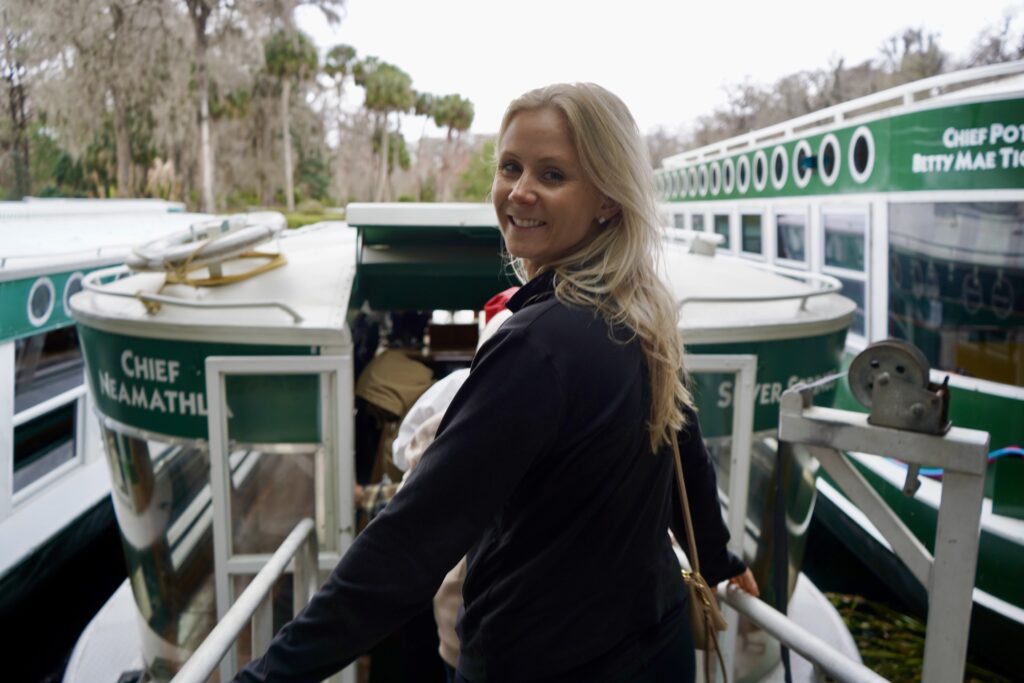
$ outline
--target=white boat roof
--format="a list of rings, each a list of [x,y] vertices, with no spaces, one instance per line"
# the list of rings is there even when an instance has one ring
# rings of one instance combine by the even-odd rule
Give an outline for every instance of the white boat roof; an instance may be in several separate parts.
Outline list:
[[[19,202],[0,202],[0,281],[4,281],[122,262],[130,252],[131,247],[159,236],[185,228],[197,222],[210,219],[210,215],[184,212],[181,204],[159,200],[27,200]]]
[[[836,293],[821,294],[822,285],[814,280],[802,281],[755,265],[741,258],[689,253],[689,248],[681,244],[665,244],[663,268],[680,308],[680,328],[685,344],[704,344],[778,340],[827,334],[849,326],[856,308],[853,301]],[[816,278],[813,274],[793,272],[792,276]],[[764,300],[765,297],[787,297],[780,300]]]
[[[403,226],[432,227],[498,227],[494,207],[488,203],[351,203],[346,206],[346,220],[350,225],[361,227],[384,226],[399,227]]]
[[[73,316],[82,324],[109,332],[139,337],[230,343],[257,343],[291,345],[351,346],[345,322],[355,271],[356,231],[348,229],[344,222],[325,222],[287,233],[277,241],[259,247],[259,251],[273,253],[278,249],[287,261],[286,265],[237,283],[215,287],[194,287],[187,285],[164,285],[165,276],[161,273],[136,273],[94,290],[88,287],[70,300]],[[149,313],[137,294],[156,294],[177,298],[187,304],[226,305],[221,307],[197,308],[164,304],[156,313]],[[224,262],[224,276],[253,268],[254,262],[250,260]],[[192,277],[205,277],[205,268],[192,273]],[[301,320],[295,321],[288,309],[297,313]]]

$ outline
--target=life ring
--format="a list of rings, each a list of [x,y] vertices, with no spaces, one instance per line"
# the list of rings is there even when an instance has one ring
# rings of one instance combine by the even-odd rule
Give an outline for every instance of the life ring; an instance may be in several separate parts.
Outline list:
[[[196,223],[187,228],[156,239],[134,248],[125,263],[134,271],[151,272],[178,272],[189,271],[206,266],[213,266],[241,256],[256,246],[271,240],[278,236],[286,226],[286,221],[279,212],[260,212],[238,215]]]

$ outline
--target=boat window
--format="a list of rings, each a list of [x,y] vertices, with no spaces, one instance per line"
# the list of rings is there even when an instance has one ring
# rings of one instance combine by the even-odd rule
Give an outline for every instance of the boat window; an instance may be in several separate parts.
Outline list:
[[[694,231],[704,231],[704,216],[701,214],[693,214],[691,220],[691,229]]]
[[[855,279],[838,275],[832,275],[839,280],[842,285],[841,294],[855,302],[856,309],[850,331],[855,334],[865,337],[865,305],[866,299],[865,295],[866,283],[862,280]]]
[[[15,427],[14,435],[13,490],[15,494],[45,475],[75,458],[76,448],[75,439],[78,401],[73,401]]]
[[[721,176],[720,167],[718,162],[714,162],[711,166],[710,174],[711,174],[710,188],[713,195],[717,195],[719,193],[721,186]]]
[[[802,213],[790,213],[788,214],[778,214],[776,218],[777,244],[777,258],[782,259],[806,262],[806,215]]]
[[[673,226],[678,229],[685,229],[685,214],[681,213],[677,213],[673,215]]]
[[[869,178],[873,169],[874,157],[874,151],[873,138],[868,128],[861,126],[855,131],[851,140],[850,157],[851,174],[857,183],[863,183]]]
[[[27,308],[28,319],[35,328],[44,325],[49,319],[54,309],[55,303],[55,290],[52,280],[48,277],[41,277],[34,282],[28,295]]]
[[[777,146],[772,153],[772,184],[775,189],[780,190],[784,187],[788,173],[787,159],[785,149],[781,146]]]
[[[722,249],[729,249],[730,225],[730,216],[726,214],[716,214],[714,217],[714,233],[724,236],[724,240],[718,247]]]
[[[723,162],[722,170],[723,178],[723,191],[727,194],[732,192],[734,185],[734,163],[732,159],[728,159]]]
[[[840,163],[839,146],[837,138],[834,134],[827,134],[822,140],[819,147],[819,151],[821,174],[821,180],[827,186],[831,186],[835,181],[838,175]]]
[[[747,192],[750,181],[750,164],[749,157],[745,156],[741,156],[737,162],[737,187],[740,193],[743,194]]]
[[[889,204],[889,335],[910,341],[920,348],[934,367],[1002,383],[1024,386],[1024,258],[1024,202],[948,202]]]
[[[741,248],[743,252],[760,255],[762,254],[761,226],[761,214],[744,214],[741,218]]]
[[[824,262],[826,266],[858,271],[865,271],[865,216],[861,214],[823,214],[822,219],[824,230]]]
[[[793,173],[796,184],[801,188],[806,187],[809,182],[812,172],[815,168],[816,160],[812,157],[809,144],[804,140],[799,141],[794,149],[793,164]]]
[[[83,384],[83,362],[76,327],[70,326],[16,340],[15,345],[15,414]]]
[[[85,275],[81,272],[73,272],[68,280],[68,282],[65,286],[65,292],[61,298],[62,303],[65,310],[65,315],[71,318],[71,298],[82,291],[82,280]]]
[[[759,192],[765,188],[767,181],[767,158],[764,150],[759,150],[754,156],[753,179],[755,190]]]

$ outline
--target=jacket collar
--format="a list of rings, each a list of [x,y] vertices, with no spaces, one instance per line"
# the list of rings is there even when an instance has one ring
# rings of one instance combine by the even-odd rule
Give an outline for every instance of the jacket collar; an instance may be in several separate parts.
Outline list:
[[[506,307],[514,313],[531,304],[551,297],[554,292],[553,282],[554,278],[554,270],[543,272],[537,275],[519,289],[507,302]]]

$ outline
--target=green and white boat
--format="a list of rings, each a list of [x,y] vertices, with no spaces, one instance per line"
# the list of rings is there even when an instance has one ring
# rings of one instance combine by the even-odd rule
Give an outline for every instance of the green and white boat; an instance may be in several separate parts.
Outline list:
[[[972,650],[1003,663],[1024,635],[1024,459],[1024,244],[1024,60],[937,76],[891,89],[665,159],[656,179],[664,213],[674,228],[720,235],[719,255],[803,274],[829,275],[841,281],[843,294],[857,302],[857,313],[847,341],[847,360],[869,343],[891,337],[912,342],[932,365],[931,381],[949,380],[952,423],[990,432],[993,450],[988,471],[972,625]],[[911,601],[924,606],[924,589],[893,557],[887,543],[827,479],[822,478],[816,513],[826,526]],[[942,478],[926,479],[915,498],[902,494],[906,471],[895,452],[890,461],[850,454],[862,472],[926,546],[933,540]],[[839,407],[863,410],[842,385],[835,400]]]
[[[72,302],[114,485],[112,493],[129,567],[129,582],[88,629],[71,659],[66,681],[89,680],[100,665],[107,672],[143,667],[156,679],[166,679],[186,661],[248,579],[261,566],[300,518],[315,520],[322,571],[332,568],[352,537],[354,467],[352,406],[359,317],[368,313],[390,319],[402,311],[475,310],[510,282],[491,205],[353,204],[347,208],[347,223],[325,223],[281,234],[265,257],[282,265],[247,279],[217,286],[167,282],[165,272],[147,272],[147,257],[132,262],[142,270],[119,268],[93,273]],[[739,520],[735,547],[755,563],[764,585],[770,585],[770,525],[765,523],[776,503],[771,483],[777,462],[773,408],[785,386],[838,371],[856,304],[837,293],[841,283],[832,277],[786,277],[751,264],[721,258],[698,239],[688,246],[670,239],[665,246],[664,273],[683,305],[681,328],[695,373],[703,425],[722,465],[724,491],[742,479],[749,481],[748,514]],[[806,526],[790,528],[789,589],[820,632],[830,630],[849,656],[858,656],[848,633],[819,592],[796,581]],[[815,461],[797,450],[782,459],[790,485],[786,505],[790,517],[809,519],[815,495]],[[759,406],[749,414],[750,478],[731,477],[732,398],[743,393]],[[765,638],[745,637],[735,657],[742,679],[759,678],[776,666],[779,650]],[[120,653],[97,648],[115,614],[126,610],[139,629],[116,637]],[[232,277],[253,266],[228,256],[192,273],[191,277]],[[225,423],[229,447],[211,460],[210,416]],[[453,356],[428,348],[415,351],[419,359],[450,370]],[[756,375],[743,390],[734,384],[742,362],[756,363]],[[136,252],[151,256],[188,240],[181,234]],[[223,387],[221,400],[209,394],[215,386]]]
[[[10,675],[39,677],[20,668],[46,666],[43,660],[60,658],[105,596],[98,593],[92,606],[68,581],[68,576],[91,577],[118,572],[116,557],[106,558],[95,549],[114,534],[115,522],[109,499],[110,484],[97,425],[85,384],[80,343],[70,312],[70,298],[81,289],[82,279],[94,270],[124,262],[133,244],[201,220],[203,215],[185,213],[183,204],[156,200],[29,199],[0,203],[0,619],[12,629],[7,645],[14,648],[33,647],[40,653],[33,664],[24,658],[14,663]],[[48,600],[60,601],[64,616],[59,626],[34,617]]]

